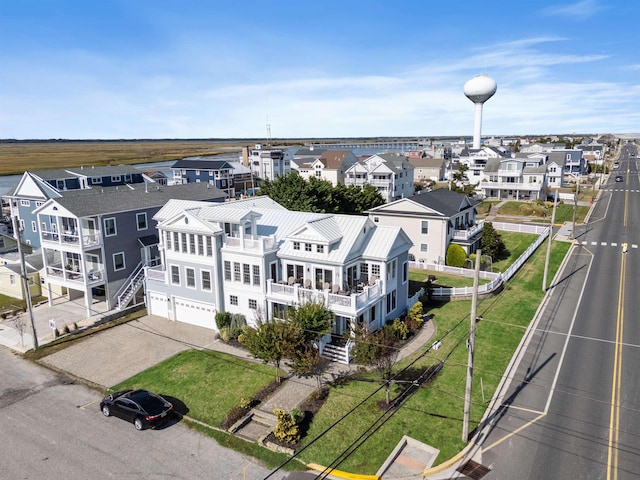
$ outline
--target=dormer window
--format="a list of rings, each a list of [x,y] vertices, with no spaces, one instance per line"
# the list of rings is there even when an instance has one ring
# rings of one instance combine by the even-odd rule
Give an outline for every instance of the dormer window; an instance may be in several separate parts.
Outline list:
[[[296,250],[300,250],[300,242],[293,242],[293,249]]]
[[[317,245],[316,248],[317,253],[324,253],[324,245]]]
[[[312,250],[312,244],[308,243],[305,243],[305,251],[307,252],[311,252]]]

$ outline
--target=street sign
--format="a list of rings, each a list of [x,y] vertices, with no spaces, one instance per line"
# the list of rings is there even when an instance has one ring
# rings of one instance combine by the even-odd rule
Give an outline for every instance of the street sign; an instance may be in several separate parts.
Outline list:
[[[56,327],[56,323],[55,319],[51,319],[50,318],[49,323],[50,328],[55,329]]]

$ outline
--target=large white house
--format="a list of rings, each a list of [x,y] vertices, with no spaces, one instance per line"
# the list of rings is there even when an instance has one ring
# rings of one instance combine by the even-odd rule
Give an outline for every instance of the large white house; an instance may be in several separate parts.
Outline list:
[[[369,184],[375,187],[380,192],[386,203],[401,198],[412,196],[415,192],[414,181],[414,168],[406,156],[394,153],[386,153],[373,155],[350,166],[346,171],[344,183],[350,185],[362,186]]]
[[[364,322],[373,331],[405,312],[408,298],[408,253],[411,243],[401,228],[380,226],[367,217],[289,211],[267,197],[255,197],[216,205],[204,202],[170,201],[156,214],[161,265],[146,268],[146,300],[148,313],[216,330],[215,313],[222,311],[244,315],[250,325],[259,319],[272,320],[284,317],[287,307],[310,301],[323,302],[335,315],[333,335],[342,335],[358,323]],[[331,347],[332,335],[327,335],[320,343],[321,351]],[[342,353],[348,359],[348,349]]]

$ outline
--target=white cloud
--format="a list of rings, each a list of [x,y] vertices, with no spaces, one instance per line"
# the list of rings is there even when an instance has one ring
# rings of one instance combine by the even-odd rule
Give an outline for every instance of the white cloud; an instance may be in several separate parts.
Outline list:
[[[599,4],[598,0],[582,0],[576,3],[561,5],[556,5],[545,8],[540,11],[541,14],[545,16],[560,16],[566,18],[567,20],[572,19],[587,20],[606,8]]]

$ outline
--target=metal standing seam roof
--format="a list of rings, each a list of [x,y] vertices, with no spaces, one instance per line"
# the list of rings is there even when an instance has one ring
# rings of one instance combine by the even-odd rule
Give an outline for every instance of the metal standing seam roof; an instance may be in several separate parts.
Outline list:
[[[319,262],[345,264],[350,258],[356,258],[366,251],[369,258],[384,258],[397,243],[401,229],[394,227],[382,227],[375,225],[367,216],[331,214],[291,211],[281,207],[276,209],[271,201],[260,200],[256,203],[264,202],[269,208],[260,208],[249,199],[217,204],[209,204],[201,202],[185,202],[172,200],[153,218],[162,218],[164,222],[170,222],[171,218],[167,214],[179,215],[187,207],[189,213],[204,221],[238,221],[252,214],[257,215],[257,234],[261,236],[273,236],[280,245],[279,254],[289,258],[302,258]],[[328,242],[332,247],[320,254],[314,249],[310,252],[303,250],[293,250],[293,242],[283,242],[298,238],[297,233],[303,230],[307,232],[311,231],[314,235],[300,234],[300,240]]]
[[[391,252],[397,245],[399,240],[401,240],[401,227],[381,226],[377,226],[363,253],[363,257],[383,260],[387,258]],[[406,250],[409,250],[411,244],[406,242]]]
[[[296,239],[305,240],[333,243],[341,239],[343,235],[334,216],[327,216],[306,222],[304,227],[293,233],[291,237]]]

